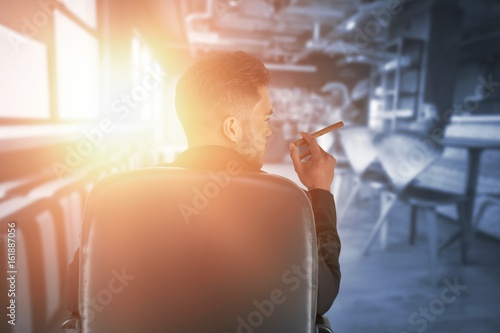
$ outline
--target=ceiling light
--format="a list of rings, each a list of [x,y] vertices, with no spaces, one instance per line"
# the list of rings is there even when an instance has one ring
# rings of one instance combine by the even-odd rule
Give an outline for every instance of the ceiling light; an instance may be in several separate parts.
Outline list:
[[[280,71],[301,72],[307,72],[312,73],[317,71],[317,66],[307,65],[283,64],[275,63],[266,63],[265,65],[267,69],[271,70]]]

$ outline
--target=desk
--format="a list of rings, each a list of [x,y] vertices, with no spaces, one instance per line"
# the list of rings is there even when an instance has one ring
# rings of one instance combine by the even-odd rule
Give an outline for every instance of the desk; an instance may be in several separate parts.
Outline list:
[[[471,138],[448,137],[443,139],[441,143],[447,147],[451,147],[467,149],[468,153],[468,160],[466,182],[466,189],[465,193],[470,199],[465,206],[464,219],[464,233],[466,250],[467,250],[470,243],[470,237],[472,233],[472,223],[476,193],[479,176],[481,156],[483,151],[489,149],[500,149],[500,140],[479,139]],[[457,233],[450,238],[440,249],[442,250],[451,244],[459,237],[460,233]],[[462,261],[466,262],[466,251],[463,254]]]

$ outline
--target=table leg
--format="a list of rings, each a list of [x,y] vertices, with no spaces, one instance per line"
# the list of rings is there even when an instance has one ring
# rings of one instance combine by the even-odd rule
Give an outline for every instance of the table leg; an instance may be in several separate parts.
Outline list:
[[[467,263],[467,255],[471,241],[472,233],[472,223],[476,191],[479,177],[480,165],[480,160],[483,148],[468,148],[468,161],[465,193],[468,198],[467,202],[464,203],[457,209],[460,226],[460,231],[454,234],[440,247],[439,251],[442,251],[458,239],[461,239],[462,244],[461,247],[461,259],[462,263]]]
[[[472,223],[476,191],[479,177],[481,155],[483,150],[479,148],[470,148],[468,151],[468,163],[466,189],[466,194],[468,198],[467,202],[463,205],[462,214],[458,217],[463,219],[462,224],[462,242],[465,244],[462,244],[462,263],[466,263],[467,259],[467,255],[472,234]]]

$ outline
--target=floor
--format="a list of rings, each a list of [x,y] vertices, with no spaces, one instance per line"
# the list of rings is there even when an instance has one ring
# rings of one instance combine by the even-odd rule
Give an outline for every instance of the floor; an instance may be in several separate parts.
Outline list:
[[[362,198],[348,210],[344,219],[337,222],[342,244],[341,263],[342,275],[341,290],[333,306],[327,314],[336,333],[412,333],[416,332],[441,333],[500,333],[500,241],[479,235],[475,239],[469,255],[469,262],[465,265],[460,262],[459,244],[455,243],[439,255],[439,282],[437,286],[431,286],[429,278],[425,229],[425,220],[420,221],[416,244],[412,246],[408,244],[409,221],[409,208],[399,202],[389,216],[388,247],[383,251],[376,243],[367,257],[360,253],[376,218],[376,211],[372,202],[366,198]],[[264,170],[298,181],[291,164],[265,164]],[[438,225],[441,242],[457,229],[457,224],[445,218],[439,218]],[[338,209],[342,208],[343,200],[349,189],[345,187],[338,192],[336,200]]]

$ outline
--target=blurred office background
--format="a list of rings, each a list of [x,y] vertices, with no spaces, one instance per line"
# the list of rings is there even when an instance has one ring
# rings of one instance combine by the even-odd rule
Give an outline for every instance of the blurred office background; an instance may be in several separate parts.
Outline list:
[[[311,132],[342,119],[347,126],[318,140],[323,148],[338,159],[333,191],[337,203],[339,232],[343,242],[341,292],[328,315],[336,332],[463,332],[492,333],[500,330],[500,1],[494,0],[247,0],[0,0],[0,203],[1,267],[6,272],[6,229],[13,216],[17,216],[19,262],[35,256],[27,274],[18,274],[18,324],[14,327],[1,322],[2,332],[52,332],[67,315],[63,304],[66,267],[78,245],[82,208],[89,190],[101,178],[112,173],[171,161],[187,145],[173,106],[176,80],[188,66],[201,57],[241,49],[262,59],[272,73],[273,133],[263,169],[297,180],[288,156],[287,143],[298,138],[299,131]],[[1,283],[0,307],[7,308],[6,283]],[[402,133],[386,142],[381,136]]]

